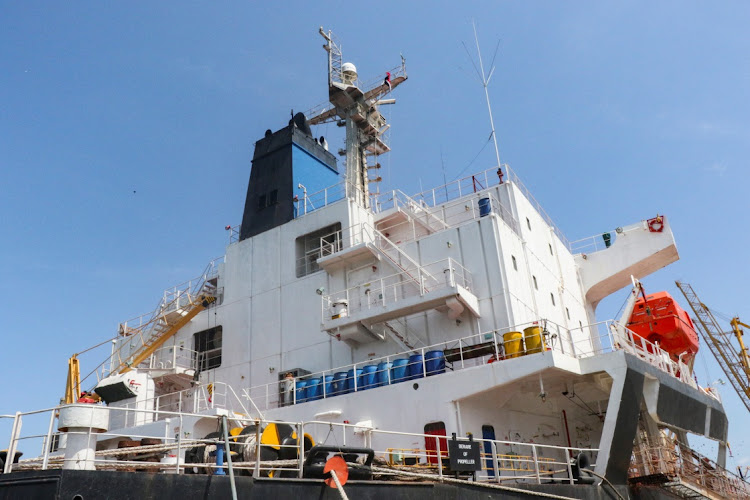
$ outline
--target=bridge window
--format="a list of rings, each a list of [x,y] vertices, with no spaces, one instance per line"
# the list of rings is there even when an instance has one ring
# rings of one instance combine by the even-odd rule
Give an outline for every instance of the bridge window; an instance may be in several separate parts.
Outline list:
[[[196,371],[200,372],[221,366],[222,342],[222,326],[216,326],[216,327],[201,331],[194,334],[194,348],[196,359]]]
[[[300,237],[296,239],[296,276],[299,278],[316,272],[320,269],[316,261],[321,257],[329,255],[341,250],[341,223],[336,223]]]

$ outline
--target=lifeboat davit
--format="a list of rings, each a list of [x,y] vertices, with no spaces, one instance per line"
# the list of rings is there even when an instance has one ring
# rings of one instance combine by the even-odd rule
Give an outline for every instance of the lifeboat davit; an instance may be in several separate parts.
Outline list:
[[[671,358],[677,362],[682,354],[682,361],[690,365],[699,349],[699,340],[692,321],[688,315],[667,292],[659,292],[639,298],[636,302],[627,327],[636,334],[654,344],[658,343],[661,349],[670,354]]]

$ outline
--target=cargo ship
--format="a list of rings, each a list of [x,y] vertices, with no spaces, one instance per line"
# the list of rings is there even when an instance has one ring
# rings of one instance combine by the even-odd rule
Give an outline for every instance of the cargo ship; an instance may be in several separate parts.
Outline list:
[[[119,324],[109,355],[81,381],[78,357],[71,357],[67,391],[59,406],[14,415],[8,449],[0,454],[0,498],[290,498],[381,498],[386,495],[413,498],[741,498],[750,496],[750,485],[725,469],[728,420],[718,394],[697,384],[691,369],[699,344],[690,317],[667,293],[646,291],[640,281],[680,258],[667,215],[650,216],[582,241],[570,242],[510,168],[503,163],[422,193],[377,192],[379,158],[389,152],[388,124],[380,109],[394,103],[391,94],[408,79],[405,61],[371,82],[360,81],[356,66],[344,61],[337,38],[321,28],[328,66],[328,102],[305,113],[296,113],[284,128],[269,130],[255,144],[241,225],[228,227],[226,255],[211,261],[196,278],[163,291],[153,311]],[[623,287],[631,290],[620,318],[597,319],[597,304]],[[345,130],[344,148],[332,152],[328,139],[313,133],[314,127],[333,122]],[[689,446],[692,435],[718,443],[717,457],[703,457]]]

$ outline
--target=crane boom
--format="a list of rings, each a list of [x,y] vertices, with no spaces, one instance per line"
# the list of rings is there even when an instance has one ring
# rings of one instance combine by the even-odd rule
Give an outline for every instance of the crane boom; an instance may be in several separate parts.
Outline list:
[[[740,324],[747,327],[735,317],[732,321],[733,332],[727,332],[723,330],[709,308],[701,302],[690,284],[677,281],[676,284],[685,297],[696,316],[698,329],[706,343],[735,390],[746,407],[750,412],[750,365],[748,361],[747,352],[742,341],[742,332],[739,328]],[[732,345],[732,333],[736,335],[741,347],[739,351]]]

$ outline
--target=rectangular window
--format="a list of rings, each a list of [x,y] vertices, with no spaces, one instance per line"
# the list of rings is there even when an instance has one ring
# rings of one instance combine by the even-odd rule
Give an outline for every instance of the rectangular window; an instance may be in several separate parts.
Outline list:
[[[266,206],[266,196],[267,195],[263,194],[258,197],[258,210],[261,210],[265,208]]]
[[[549,249],[550,255],[554,255],[553,252],[552,246],[551,244],[547,244],[549,245]]]
[[[268,206],[273,205],[277,203],[278,194],[278,190],[274,189],[269,193],[268,200]]]
[[[194,334],[194,346],[196,366],[196,371],[200,372],[221,366],[222,342],[222,326],[218,326],[210,329],[201,331]]]
[[[550,293],[551,301],[553,306],[557,305],[555,303],[554,293]]]
[[[526,220],[528,229],[531,230],[531,226],[529,218],[527,216]]]
[[[512,262],[514,270],[518,270],[517,266],[517,262],[515,256],[511,256],[512,258]]]
[[[538,290],[538,285],[536,276],[532,276],[533,279],[533,283],[536,290]]]
[[[566,306],[566,309],[567,319],[570,320],[570,315],[569,310]]]
[[[307,234],[296,239],[296,276],[299,278],[318,271],[319,267],[316,261],[321,257],[330,255],[341,250],[341,224],[337,223],[308,234]]]

